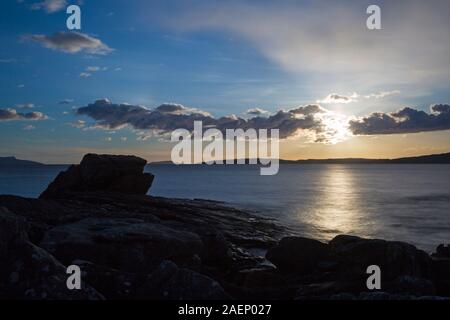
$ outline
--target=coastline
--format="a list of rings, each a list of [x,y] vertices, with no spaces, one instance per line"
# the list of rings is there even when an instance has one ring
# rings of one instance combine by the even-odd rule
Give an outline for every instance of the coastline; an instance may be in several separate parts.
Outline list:
[[[450,255],[448,247],[440,246],[432,256],[407,243],[340,235],[326,243],[300,236],[273,219],[267,219],[217,201],[175,199],[147,196],[147,191],[153,180],[153,175],[143,172],[145,161],[138,158],[89,155],[77,166],[72,166],[56,178],[38,200],[14,196],[0,196],[0,276],[0,298],[29,299],[158,299],[178,300],[271,299],[284,300],[301,299],[338,300],[442,299],[450,297]],[[83,273],[83,289],[73,292],[66,288],[66,268],[70,265],[78,265]],[[383,289],[373,291],[366,288],[367,267],[374,264],[380,266],[383,276]]]

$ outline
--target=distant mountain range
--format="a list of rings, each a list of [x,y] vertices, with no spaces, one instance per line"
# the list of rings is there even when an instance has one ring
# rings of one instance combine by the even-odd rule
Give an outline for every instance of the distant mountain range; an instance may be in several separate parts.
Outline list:
[[[22,160],[15,158],[17,157],[10,156],[12,157],[0,157],[0,167],[29,167],[46,166],[43,164],[38,162],[26,160]]]
[[[320,159],[294,160],[288,160],[280,159],[280,164],[386,164],[390,163],[395,164],[450,164],[450,153],[445,153],[443,154],[437,154],[420,156],[412,157],[408,157],[392,159],[377,159],[355,158],[342,158]],[[149,165],[163,165],[172,164],[172,161],[161,161],[159,162],[153,162]],[[249,159],[244,159],[246,164],[250,163]],[[235,163],[237,162],[235,159]]]
[[[393,159],[376,159],[354,158],[315,159],[301,160],[288,160],[280,159],[280,164],[390,164],[450,164],[450,153],[445,153],[443,154],[426,155],[422,156],[401,158]],[[16,159],[18,158],[12,156],[10,157],[0,157],[0,168],[19,167],[31,167],[48,166],[45,164],[33,161]],[[172,164],[172,161],[162,161],[149,163],[151,165],[163,165]],[[249,164],[249,159],[245,159],[245,163]]]
[[[284,160],[280,160],[280,163],[291,163],[295,164],[312,163],[318,163],[341,164],[372,164],[370,163],[378,164],[382,163],[403,164],[450,164],[450,153],[443,153],[445,154],[423,155],[425,156],[408,157],[392,159],[376,159],[354,158],[323,159],[295,160],[297,161]]]

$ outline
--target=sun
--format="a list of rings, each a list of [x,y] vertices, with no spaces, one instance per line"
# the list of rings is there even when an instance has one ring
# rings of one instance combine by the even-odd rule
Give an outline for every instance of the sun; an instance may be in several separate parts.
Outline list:
[[[319,134],[321,135],[321,140],[328,144],[336,144],[343,141],[347,140],[353,135],[349,128],[349,119],[347,116],[330,111],[326,111],[328,112],[317,114],[317,117],[319,117],[323,125],[323,132]]]

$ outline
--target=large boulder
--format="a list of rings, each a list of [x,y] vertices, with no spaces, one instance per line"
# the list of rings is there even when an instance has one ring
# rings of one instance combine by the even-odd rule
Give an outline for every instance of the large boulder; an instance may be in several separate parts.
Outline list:
[[[9,256],[6,261],[7,264],[0,273],[0,296],[9,299],[44,300],[104,300],[103,296],[82,279],[81,283],[82,289],[69,290],[67,286],[67,280],[69,276],[66,272],[66,267],[64,266],[46,251],[28,242],[16,242],[14,249],[14,253]]]
[[[448,245],[441,244],[436,248],[436,252],[432,254],[432,260],[433,280],[436,287],[437,292],[439,295],[450,296],[450,246]]]
[[[27,231],[29,226],[25,219],[16,215],[12,213],[6,208],[0,207],[0,264],[9,253],[11,245],[17,241],[28,241]]]
[[[112,192],[116,192],[128,194],[146,194],[151,186],[154,178],[152,174],[143,172],[147,160],[134,156],[106,155],[86,154],[79,165],[72,165],[65,171],[60,173],[56,178],[41,195],[40,198],[63,198],[69,194],[75,192],[93,192],[97,191]]]
[[[339,235],[330,241],[329,245],[335,256],[339,258],[342,273],[351,278],[355,277],[367,278],[366,270],[368,266],[373,265],[379,266],[381,270],[383,281],[393,280],[400,276],[406,276],[429,279],[431,274],[431,261],[429,256],[423,251],[419,250],[414,246],[403,242],[379,240],[380,239],[365,239],[353,236],[345,235]]]
[[[68,290],[66,283],[67,279],[66,268],[49,253],[29,242],[27,234],[28,225],[23,217],[19,217],[5,209],[0,207],[0,299],[64,299],[103,299],[102,295],[92,288],[87,284],[82,282],[82,290]]]
[[[316,240],[300,237],[285,237],[274,247],[267,251],[266,258],[276,266],[281,272],[295,273],[299,275],[306,274],[314,271],[320,262],[326,262],[330,257],[330,250],[326,244]]]
[[[88,218],[71,224],[54,227],[47,232],[40,245],[64,263],[69,263],[77,259],[86,260],[98,264],[103,265],[123,271],[147,273],[159,264],[162,260],[167,259],[186,265],[192,261],[194,256],[200,255],[203,250],[203,245],[199,236],[191,232],[174,229],[159,223],[148,223],[141,219],[115,218]]]
[[[171,261],[162,261],[158,268],[154,272],[149,275],[138,292],[138,296],[143,299],[174,300],[219,300],[230,299],[229,295],[225,292],[219,283],[212,279],[206,276],[185,268],[180,268]]]
[[[136,296],[136,291],[146,279],[147,275],[131,273],[95,264],[91,262],[83,260],[76,260],[71,263],[78,266],[82,272],[82,279],[91,285],[103,295],[107,300],[116,299],[131,299]]]

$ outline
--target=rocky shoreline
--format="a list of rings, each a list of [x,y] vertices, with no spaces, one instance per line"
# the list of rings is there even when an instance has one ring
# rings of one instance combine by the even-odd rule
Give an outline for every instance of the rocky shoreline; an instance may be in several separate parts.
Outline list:
[[[72,166],[56,178],[38,199],[0,195],[0,299],[87,299],[92,300],[115,299],[170,299],[175,300],[232,299],[443,299],[450,296],[450,248],[441,244],[432,256],[406,243],[361,238],[345,235],[337,236],[328,243],[300,237],[276,222],[215,201],[171,199],[145,196],[153,181],[153,175],[143,173],[145,160],[130,156],[102,156],[89,154],[85,156],[80,165]],[[380,266],[382,273],[382,290],[369,291],[366,286],[366,267],[374,264]],[[82,271],[82,290],[68,290],[66,267],[70,265],[78,265]]]

